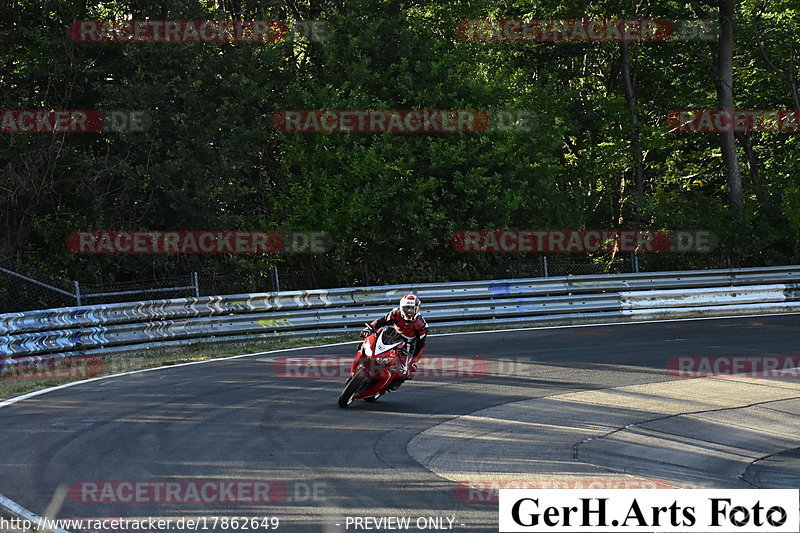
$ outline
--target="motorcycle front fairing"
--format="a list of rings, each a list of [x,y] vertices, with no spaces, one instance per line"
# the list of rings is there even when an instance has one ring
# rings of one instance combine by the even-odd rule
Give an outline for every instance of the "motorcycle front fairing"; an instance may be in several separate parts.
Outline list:
[[[357,398],[364,398],[372,396],[384,390],[399,373],[401,367],[407,364],[400,356],[400,352],[406,347],[405,339],[392,327],[385,327],[374,334],[370,335],[365,339],[362,351],[365,356],[354,361],[350,373],[354,373],[365,357],[369,360],[363,365],[374,381],[366,390],[357,396]]]

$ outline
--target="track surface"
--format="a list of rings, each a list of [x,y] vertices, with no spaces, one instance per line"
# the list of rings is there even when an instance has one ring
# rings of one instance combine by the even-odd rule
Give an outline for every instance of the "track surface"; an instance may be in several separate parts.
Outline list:
[[[0,460],[0,493],[40,515],[60,488],[82,481],[117,480],[139,481],[264,480],[282,482],[288,498],[273,504],[82,503],[79,497],[64,499],[58,517],[278,516],[282,522],[278,531],[345,531],[345,517],[393,516],[420,517],[452,518],[455,531],[497,531],[496,503],[465,501],[456,484],[424,467],[409,454],[409,442],[421,433],[465,415],[519,401],[578,392],[672,381],[663,368],[671,356],[800,355],[800,316],[783,316],[517,331],[431,337],[425,358],[452,356],[492,359],[491,374],[465,379],[419,379],[372,404],[359,401],[346,410],[335,405],[343,379],[289,379],[276,375],[275,356],[351,356],[354,344],[248,357],[130,375],[83,384],[24,400],[0,410],[3,450]],[[797,487],[798,443],[753,463],[744,477],[758,486]],[[535,432],[516,447],[535,446]]]

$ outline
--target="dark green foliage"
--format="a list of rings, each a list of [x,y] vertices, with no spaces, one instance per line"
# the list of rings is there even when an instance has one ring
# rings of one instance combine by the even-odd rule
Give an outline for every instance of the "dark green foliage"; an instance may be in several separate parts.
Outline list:
[[[475,43],[456,38],[455,24],[463,18],[698,18],[690,3],[670,1],[637,7],[623,1],[431,1],[365,0],[297,2],[238,1],[234,12],[213,9],[214,2],[19,0],[4,3],[0,31],[0,109],[146,109],[153,121],[148,133],[50,134],[0,134],[0,257],[21,260],[53,274],[90,283],[175,275],[196,271],[239,275],[244,286],[256,288],[274,264],[314,270],[319,285],[363,283],[366,264],[372,284],[478,278],[515,258],[504,256],[462,256],[450,248],[450,235],[460,229],[630,228],[638,215],[641,227],[656,229],[709,229],[719,234],[723,247],[713,255],[646,258],[642,266],[678,268],[797,262],[800,258],[800,138],[794,134],[754,133],[748,136],[757,160],[758,192],[741,142],[738,150],[746,200],[743,218],[727,208],[725,172],[716,135],[669,133],[665,121],[671,109],[715,108],[713,41],[634,43],[630,46],[643,160],[644,197],[634,197],[631,130],[620,72],[618,43]],[[319,256],[77,256],[66,250],[65,237],[70,231],[103,229],[324,231],[333,238],[334,250]],[[69,41],[65,28],[75,19],[130,19],[318,18],[327,22],[326,41],[291,40],[274,44],[94,44]],[[530,131],[441,134],[280,133],[271,125],[274,112],[287,109],[500,109],[535,111],[538,125]],[[791,87],[781,72],[799,52],[798,10],[791,0],[774,1],[764,12],[758,0],[742,0],[737,7],[734,71],[736,107],[744,109],[790,109],[795,107]],[[711,17],[717,17],[713,6],[699,1]],[[755,44],[761,40],[769,61]]]

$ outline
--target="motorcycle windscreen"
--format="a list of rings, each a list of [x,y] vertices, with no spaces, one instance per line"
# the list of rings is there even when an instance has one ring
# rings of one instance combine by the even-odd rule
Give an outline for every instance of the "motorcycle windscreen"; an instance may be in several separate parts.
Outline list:
[[[383,329],[377,340],[375,350],[375,356],[398,347],[405,341],[394,328],[387,327]]]

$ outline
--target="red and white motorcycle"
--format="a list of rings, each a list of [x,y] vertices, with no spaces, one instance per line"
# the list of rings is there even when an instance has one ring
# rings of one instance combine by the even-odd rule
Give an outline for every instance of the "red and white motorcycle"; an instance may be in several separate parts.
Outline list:
[[[356,399],[363,399],[367,401],[375,401],[380,396],[385,393],[395,379],[404,379],[408,378],[413,357],[407,340],[392,326],[385,326],[374,331],[365,338],[351,365],[351,373],[339,398],[338,403],[340,407],[347,407]]]

